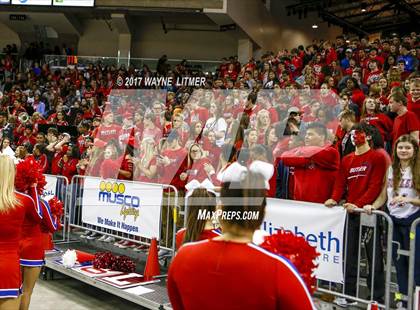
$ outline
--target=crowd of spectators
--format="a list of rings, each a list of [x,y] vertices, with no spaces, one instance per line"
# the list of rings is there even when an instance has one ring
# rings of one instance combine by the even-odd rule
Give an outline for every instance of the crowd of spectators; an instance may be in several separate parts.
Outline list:
[[[101,175],[101,162],[119,159],[120,165],[115,173],[105,169],[108,177],[175,184],[181,191],[195,170],[201,182],[206,176],[216,182],[214,175],[223,170],[219,154],[227,154],[226,165],[236,160],[251,164],[254,146],[264,146],[266,150],[265,160],[276,166],[276,171],[270,181],[270,196],[322,202],[326,195],[311,195],[300,182],[301,169],[286,158],[279,164],[284,152],[301,145],[315,144],[321,147],[331,145],[340,156],[329,162],[331,166],[322,168],[334,171],[338,169],[340,159],[355,149],[348,138],[352,127],[359,122],[370,124],[379,131],[376,147],[391,151],[393,142],[400,136],[407,133],[418,139],[420,106],[419,101],[419,40],[415,32],[408,36],[369,42],[364,38],[345,41],[340,35],[334,43],[328,41],[263,55],[259,61],[251,59],[245,64],[240,64],[236,57],[224,58],[216,72],[204,73],[191,70],[186,60],[172,68],[166,64],[166,56],[160,58],[155,72],[146,66],[142,68],[106,66],[99,63],[83,68],[52,69],[36,62],[28,72],[20,72],[11,58],[3,57],[0,69],[3,73],[0,124],[2,140],[1,152],[13,150],[17,158],[35,152],[48,173],[65,175],[70,181],[74,174]],[[115,85],[118,78],[158,76],[161,75],[177,77],[196,75],[207,77],[207,85],[203,90],[173,86],[151,92],[135,90],[135,95],[124,91],[127,87]],[[313,143],[308,136],[314,131],[323,138]],[[194,161],[191,156],[196,147],[200,155]],[[332,184],[334,177],[332,173],[324,182]],[[228,155],[232,148],[235,156]]]
[[[236,57],[224,58],[216,72],[202,72],[190,69],[186,60],[173,67],[168,65],[166,55],[159,59],[156,69],[108,66],[98,63],[82,68],[71,66],[64,69],[55,69],[36,63],[26,72],[20,72],[11,57],[2,58],[0,69],[2,73],[0,109],[0,152],[8,154],[18,160],[32,153],[47,173],[65,176],[71,184],[73,175],[86,175],[175,185],[180,192],[185,191],[185,185],[194,180],[202,182],[207,179],[218,186],[227,167],[236,163],[264,174],[268,196],[334,205],[345,199],[349,211],[371,205],[380,194],[395,142],[405,134],[418,143],[420,126],[420,37],[414,32],[406,36],[369,42],[366,38],[345,40],[343,36],[338,36],[335,42],[325,41],[291,49],[265,53],[259,60],[251,59],[242,65]],[[179,77],[192,76],[206,77],[207,85],[200,89],[181,86],[147,87],[143,84],[135,88],[116,84],[117,79],[153,76]],[[384,296],[379,290],[376,297]],[[365,194],[359,190],[369,188]]]

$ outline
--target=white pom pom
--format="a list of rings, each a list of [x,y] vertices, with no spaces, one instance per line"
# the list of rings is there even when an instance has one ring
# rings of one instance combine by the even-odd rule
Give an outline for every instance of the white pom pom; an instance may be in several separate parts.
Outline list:
[[[68,249],[63,255],[62,257],[63,265],[68,268],[71,268],[75,266],[77,259],[77,255],[75,250],[70,250]]]

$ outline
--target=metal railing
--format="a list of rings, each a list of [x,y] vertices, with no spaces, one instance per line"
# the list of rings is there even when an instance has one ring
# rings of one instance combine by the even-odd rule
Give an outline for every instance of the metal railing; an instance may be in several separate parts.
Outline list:
[[[158,58],[135,58],[113,57],[91,56],[77,56],[77,68],[84,68],[91,64],[95,65],[99,63],[108,66],[114,66],[119,67],[122,65],[128,66],[133,65],[136,69],[141,69],[145,64],[151,71],[155,71],[158,62]],[[193,70],[197,70],[205,72],[215,72],[221,63],[220,61],[198,60],[187,60],[187,67]],[[68,63],[68,56],[64,55],[44,55],[44,62],[51,67],[67,67]],[[181,63],[184,59],[168,59],[166,63],[168,65],[173,69],[177,64]]]
[[[416,238],[420,238],[418,237],[416,232],[420,223],[420,218],[417,218],[412,224],[410,230],[410,241],[409,256],[408,289],[408,301],[407,305],[409,310],[414,309],[413,305],[414,297],[414,288],[416,284],[415,281],[415,268],[420,268],[420,266],[416,266],[416,254],[420,255],[416,250]]]
[[[345,280],[343,285],[328,282],[328,288],[323,288],[322,281],[318,281],[318,291],[330,294],[365,304],[369,304],[375,300],[374,295],[375,289],[380,291],[382,287],[375,287],[375,285],[384,286],[384,303],[377,304],[381,308],[390,309],[391,301],[391,289],[392,251],[393,222],[390,216],[386,213],[382,211],[373,211],[371,215],[367,215],[365,210],[361,209],[357,209],[354,214],[350,215],[347,219],[345,232],[344,265],[344,278]],[[361,270],[362,264],[367,267],[368,272],[367,281],[370,294],[366,294],[362,297],[360,292],[361,274],[367,274]],[[387,236],[383,239],[386,241],[384,249],[382,247],[380,238],[383,232],[380,228],[378,217],[385,220],[387,224]],[[383,259],[382,259],[384,253],[385,263],[382,270],[385,272],[384,283],[376,278],[384,275],[376,274],[375,269],[382,269]],[[355,294],[348,294],[348,289],[345,282],[350,283],[350,278],[355,284]],[[354,270],[349,269],[351,264],[349,260],[356,259],[357,266],[356,277],[354,280]],[[352,243],[357,242],[357,253],[350,253],[349,239]],[[358,231],[358,236],[350,235],[354,231]],[[362,254],[364,248],[366,255]],[[353,226],[358,224],[358,227]]]
[[[64,203],[63,210],[63,215],[60,220],[62,228],[61,233],[61,237],[59,231],[54,233],[53,238],[54,243],[60,243],[66,241],[66,235],[68,228],[68,217],[66,213],[68,201],[68,195],[67,197],[66,192],[68,185],[68,181],[66,177],[58,175],[52,175],[46,174],[47,182],[48,185],[49,179],[55,179],[55,190],[53,194],[55,196]]]

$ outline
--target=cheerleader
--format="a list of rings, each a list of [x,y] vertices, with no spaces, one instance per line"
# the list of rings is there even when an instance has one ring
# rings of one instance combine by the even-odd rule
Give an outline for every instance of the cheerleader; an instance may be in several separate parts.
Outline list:
[[[0,180],[0,193],[3,193],[0,197],[0,272],[1,276],[0,283],[0,310],[10,310],[19,309],[22,279],[19,263],[19,243],[22,231],[22,225],[25,218],[30,219],[35,223],[39,223],[41,219],[39,210],[37,210],[34,200],[28,195],[14,191],[15,167],[12,159],[6,155],[0,155],[0,170],[2,173]]]
[[[203,310],[224,309],[272,310],[277,309],[300,310],[315,309],[309,292],[300,276],[290,262],[281,256],[267,251],[252,243],[254,231],[261,226],[264,216],[266,204],[264,178],[259,174],[248,172],[245,175],[241,173],[229,173],[233,178],[224,180],[221,192],[221,202],[222,212],[242,212],[251,210],[259,213],[257,219],[243,220],[241,216],[228,219],[229,215],[220,219],[223,234],[212,239],[189,243],[182,246],[172,262],[169,270],[168,281],[168,291],[173,310],[185,309],[199,309]]]
[[[188,215],[186,227],[178,231],[176,235],[176,248],[178,249],[185,243],[209,239],[219,236],[221,234],[215,228],[215,223],[210,219],[199,219],[199,213],[205,211],[207,213],[214,215],[216,210],[216,194],[204,188],[197,188],[192,191],[191,195],[187,194],[188,198]]]
[[[23,292],[20,305],[20,310],[28,310],[33,289],[41,271],[41,267],[44,265],[45,251],[45,237],[41,226],[46,226],[50,232],[57,230],[57,219],[52,214],[47,202],[39,198],[36,188],[30,188],[31,193],[30,193],[33,198],[36,208],[41,219],[41,222],[36,218],[27,214],[22,225],[23,229],[19,247],[20,249],[20,265],[22,270],[23,282]]]

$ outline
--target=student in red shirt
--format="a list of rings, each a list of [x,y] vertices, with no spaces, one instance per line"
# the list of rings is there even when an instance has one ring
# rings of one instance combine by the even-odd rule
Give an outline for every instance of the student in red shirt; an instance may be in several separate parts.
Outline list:
[[[107,142],[111,140],[115,140],[118,141],[118,138],[121,130],[121,126],[114,124],[114,116],[112,112],[108,111],[103,113],[103,123],[98,127],[94,130],[93,135],[96,141],[96,139],[98,139]]]
[[[187,155],[187,151],[180,145],[179,140],[179,136],[176,131],[172,131],[166,140],[166,147],[164,151],[162,151],[160,155],[157,155],[157,163],[159,179],[159,183],[164,184],[169,184],[175,186],[179,190],[183,190],[185,183],[180,180],[180,174],[184,169],[184,163],[186,160]]]
[[[48,171],[49,167],[47,157],[45,154],[45,144],[40,144],[38,143],[34,146],[33,153],[36,162],[37,162],[41,168],[43,173],[45,173]]]
[[[69,185],[71,183],[73,176],[77,174],[77,166],[79,159],[80,156],[78,148],[76,145],[71,145],[71,143],[68,147],[66,152],[59,161],[58,164],[59,170],[57,174],[66,177]]]
[[[295,148],[289,151],[284,152],[280,157],[284,165],[294,167],[294,200],[322,203],[331,195],[334,182],[335,182],[339,166],[339,154],[337,150],[327,143],[328,132],[324,124],[318,123],[309,123],[305,137],[305,146]],[[324,184],[321,187],[312,186],[315,184]]]
[[[20,136],[19,141],[18,139],[17,145],[22,145],[26,143],[30,143],[32,146],[36,144],[36,138],[33,133],[33,127],[31,124],[27,124],[26,126],[25,124],[25,128],[22,136]]]
[[[273,254],[253,244],[252,239],[254,231],[260,227],[262,223],[266,204],[264,178],[259,174],[249,172],[243,181],[235,180],[225,180],[221,192],[222,211],[241,212],[248,210],[256,211],[259,215],[257,219],[244,221],[240,219],[225,220],[221,219],[222,235],[213,239],[185,244],[180,249],[171,264],[168,277],[168,292],[171,303],[174,310],[206,310],[223,309],[272,310],[276,309],[303,310],[315,309],[310,295],[303,281],[289,261],[278,255]],[[213,296],[217,292],[217,299]]]
[[[157,174],[156,151],[156,146],[154,138],[145,138],[142,142],[140,148],[140,153],[139,158],[135,158],[133,162],[134,162],[134,180],[137,181],[149,183],[153,183],[157,182]]]
[[[361,121],[376,127],[379,131],[382,137],[383,141],[389,141],[391,138],[391,134],[393,126],[393,121],[385,114],[380,112],[380,102],[372,97],[367,97],[364,102],[362,109]]]
[[[186,228],[183,228],[176,233],[176,249],[179,249],[184,243],[199,241],[213,238],[220,235],[220,232],[215,230],[215,225],[211,219],[200,219],[198,216],[200,212],[206,212],[211,215],[216,211],[216,197],[214,193],[204,188],[197,188],[192,191],[191,195],[187,194],[188,198],[187,198],[188,213],[187,217]]]
[[[414,138],[417,141],[419,141],[419,131],[420,127],[419,122],[416,115],[412,112],[407,110],[407,101],[405,97],[402,93],[398,91],[391,94],[389,103],[391,112],[395,112],[398,116],[395,118],[393,127],[392,136],[394,142],[401,136],[407,134]]]
[[[420,122],[420,80],[418,79],[414,79],[410,81],[410,93],[408,97],[407,108],[410,111],[416,114],[419,122]]]
[[[183,170],[180,175],[180,179],[186,184],[193,180],[197,180],[198,182],[202,182],[206,179],[211,180],[216,177],[215,170],[210,161],[204,154],[203,150],[198,143],[193,143],[188,150],[187,164]]]
[[[352,141],[356,148],[354,152],[343,158],[340,169],[339,175],[335,181],[334,190],[330,199],[325,201],[325,205],[329,207],[336,206],[342,199],[346,200],[343,206],[349,213],[348,220],[348,229],[347,252],[345,271],[345,295],[356,296],[357,267],[359,262],[357,261],[359,244],[360,215],[352,213],[354,209],[363,207],[374,202],[381,192],[387,167],[386,159],[381,153],[371,148],[372,138],[372,132],[369,125],[362,123],[355,126],[352,131],[351,136]],[[383,254],[380,241],[380,234],[376,234],[377,239],[375,243],[375,272],[374,285],[373,300],[377,301],[381,301],[384,296],[384,285],[385,281],[384,277]],[[342,298],[336,299],[336,303],[342,305],[349,305],[350,302]],[[372,267],[369,263],[368,287],[371,288]],[[369,256],[371,253],[373,240],[369,240],[366,246]]]

